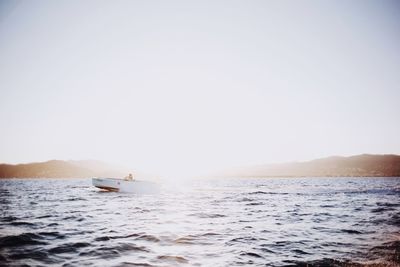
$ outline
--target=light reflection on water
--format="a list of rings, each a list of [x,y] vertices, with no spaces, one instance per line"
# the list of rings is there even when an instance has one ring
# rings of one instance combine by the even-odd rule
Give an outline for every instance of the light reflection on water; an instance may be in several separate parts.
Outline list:
[[[400,178],[289,178],[285,179],[257,178],[237,178],[233,179],[200,180],[184,184],[164,185],[160,194],[142,195],[103,192],[91,186],[91,179],[42,179],[0,180],[1,221],[0,226],[0,264],[11,265],[51,265],[80,266],[84,265],[119,266],[231,266],[249,265],[270,266],[296,265],[335,266],[343,264],[348,260],[355,262],[399,263],[400,203]]]

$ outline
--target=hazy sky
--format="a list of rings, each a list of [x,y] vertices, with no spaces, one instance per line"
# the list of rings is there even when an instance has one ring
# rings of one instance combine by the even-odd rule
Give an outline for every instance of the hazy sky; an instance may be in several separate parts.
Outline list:
[[[130,166],[143,171],[166,174],[206,171],[230,166],[309,159],[333,155],[349,155],[363,153],[400,153],[400,5],[398,1],[146,1],[5,1],[0,1],[0,162],[16,163],[57,159],[97,159]]]

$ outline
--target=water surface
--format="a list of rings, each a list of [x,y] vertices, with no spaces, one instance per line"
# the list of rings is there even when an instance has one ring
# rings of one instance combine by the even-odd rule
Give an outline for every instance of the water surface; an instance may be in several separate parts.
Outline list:
[[[246,266],[343,266],[374,263],[380,265],[400,266],[400,178],[245,178],[194,181],[184,185],[179,184],[164,186],[160,194],[142,195],[103,192],[91,186],[91,179],[12,179],[0,180],[0,265],[13,266],[44,266]]]

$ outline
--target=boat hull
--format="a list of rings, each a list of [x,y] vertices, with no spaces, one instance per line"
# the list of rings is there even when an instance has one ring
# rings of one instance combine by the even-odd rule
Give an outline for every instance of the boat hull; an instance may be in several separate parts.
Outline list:
[[[92,178],[92,184],[96,187],[105,190],[114,192],[118,192],[141,193],[154,193],[158,191],[158,187],[156,183],[145,181],[135,180],[131,181],[127,181],[122,179],[112,178]]]

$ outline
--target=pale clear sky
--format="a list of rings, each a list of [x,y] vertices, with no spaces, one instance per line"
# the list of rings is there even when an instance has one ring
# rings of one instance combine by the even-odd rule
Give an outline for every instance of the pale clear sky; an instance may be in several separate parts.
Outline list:
[[[185,1],[9,1],[1,0],[0,5],[0,162],[17,163],[58,159],[97,159],[133,167],[143,171],[165,174],[185,174],[224,168],[230,166],[310,159],[333,155],[349,155],[363,153],[400,153],[400,5],[397,1]]]

